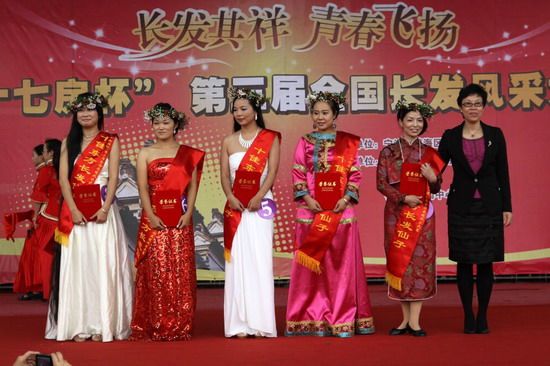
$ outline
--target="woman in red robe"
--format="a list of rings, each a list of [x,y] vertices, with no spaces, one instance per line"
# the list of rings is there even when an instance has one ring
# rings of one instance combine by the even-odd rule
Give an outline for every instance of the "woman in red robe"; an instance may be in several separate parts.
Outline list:
[[[402,131],[401,136],[397,141],[385,147],[380,153],[377,170],[377,190],[387,198],[384,213],[384,243],[387,261],[388,298],[400,302],[403,317],[399,326],[390,330],[390,335],[401,335],[426,336],[427,332],[420,327],[420,317],[423,301],[432,298],[436,292],[436,258],[435,217],[433,207],[430,201],[430,193],[437,193],[440,189],[441,181],[438,176],[442,163],[435,150],[421,142],[420,137],[427,129],[427,121],[434,112],[430,105],[422,104],[397,102],[397,120]],[[411,173],[419,184],[412,193],[406,186]],[[420,229],[412,230],[413,225],[420,225]]]
[[[46,196],[43,188],[47,183],[48,179],[43,168],[46,166],[43,155],[43,145],[38,145],[33,148],[32,159],[38,174],[30,197],[33,203],[33,207],[35,214],[33,221],[33,227],[28,230],[19,263],[18,271],[14,280],[13,291],[17,293],[24,293],[18,298],[24,301],[42,298],[41,291],[39,271],[37,271],[38,251],[35,238],[35,228],[36,220],[40,207],[46,200]]]
[[[36,229],[36,243],[38,250],[38,254],[36,271],[41,280],[43,299],[49,299],[51,287],[51,276],[56,244],[54,238],[55,230],[58,224],[60,207],[61,193],[58,177],[61,143],[59,139],[46,139],[44,146],[44,152],[45,166],[42,170],[47,180],[42,188],[46,198],[46,202],[41,206],[38,215]]]
[[[177,143],[176,134],[185,125],[186,119],[184,114],[175,110],[169,103],[157,103],[145,116],[151,123],[156,142],[140,151],[137,163],[138,185],[143,209],[139,231],[135,262],[137,270],[131,339],[148,339],[160,341],[189,340],[191,338],[196,300],[196,280],[193,225],[192,218],[205,152]],[[165,201],[177,201],[176,206],[165,205]]]

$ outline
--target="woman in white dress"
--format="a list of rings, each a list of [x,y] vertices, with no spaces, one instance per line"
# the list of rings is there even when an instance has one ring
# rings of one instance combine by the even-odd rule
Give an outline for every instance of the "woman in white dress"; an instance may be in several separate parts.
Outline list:
[[[271,188],[276,177],[279,161],[280,134],[265,128],[261,110],[264,100],[262,96],[248,89],[232,89],[232,111],[234,119],[234,133],[224,138],[222,146],[221,167],[221,184],[228,200],[224,211],[224,241],[226,258],[224,300],[224,325],[226,337],[236,336],[241,338],[251,335],[258,337],[276,337],[273,270],[272,266],[273,220],[275,209]],[[246,187],[240,184],[244,181],[250,183],[255,187],[246,196]],[[253,174],[257,174],[259,181],[257,185]]]
[[[58,288],[50,303],[46,333],[46,339],[83,341],[88,340],[108,342],[114,339],[126,339],[130,334],[130,322],[132,307],[132,291],[131,260],[123,227],[114,198],[117,185],[120,149],[117,136],[103,131],[103,108],[107,104],[100,94],[82,93],[70,106],[73,116],[71,128],[62,145],[59,179],[64,200],[55,240],[61,244]],[[89,205],[86,209],[81,197],[101,196],[95,203],[101,207],[88,215]]]

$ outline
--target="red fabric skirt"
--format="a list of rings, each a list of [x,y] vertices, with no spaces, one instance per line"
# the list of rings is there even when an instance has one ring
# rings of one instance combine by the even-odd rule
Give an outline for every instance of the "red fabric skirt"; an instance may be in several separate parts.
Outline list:
[[[18,271],[17,271],[13,287],[13,291],[17,293],[37,292],[41,291],[40,276],[39,278],[37,269],[38,253],[38,249],[36,241],[36,233],[34,229],[29,229],[28,231],[20,257]]]
[[[38,250],[37,267],[35,267],[35,273],[39,276],[44,299],[48,299],[51,291],[51,282],[52,266],[55,254],[55,246],[57,245],[54,239],[55,230],[58,224],[57,221],[51,220],[42,216],[39,216],[36,232],[36,243]]]
[[[146,339],[162,341],[187,340],[191,338],[196,301],[196,278],[194,244],[194,235],[192,225],[188,225],[181,229],[174,228],[156,231],[154,239],[143,259],[137,267],[133,316],[131,325],[132,331],[131,340]]]

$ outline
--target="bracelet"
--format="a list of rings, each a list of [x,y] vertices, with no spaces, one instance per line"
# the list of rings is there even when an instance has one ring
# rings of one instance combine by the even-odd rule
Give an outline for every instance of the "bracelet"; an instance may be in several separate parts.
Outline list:
[[[105,213],[108,213],[108,210],[105,210],[102,206],[100,210]]]
[[[344,196],[342,199],[348,204],[349,202],[349,200]]]

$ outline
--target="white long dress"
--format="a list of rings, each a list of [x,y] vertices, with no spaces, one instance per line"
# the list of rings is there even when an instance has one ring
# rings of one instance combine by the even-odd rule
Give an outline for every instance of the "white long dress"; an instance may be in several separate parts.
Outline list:
[[[61,248],[58,312],[57,323],[56,323],[50,306],[45,338],[61,341],[70,340],[78,335],[87,337],[100,334],[104,343],[116,339],[125,339],[129,337],[132,310],[133,288],[131,269],[131,259],[129,255],[128,243],[116,203],[112,203],[105,223],[88,222],[85,226],[75,225],[70,233],[68,245]],[[95,182],[101,186],[107,185],[108,177],[108,159]]]
[[[242,214],[241,220],[234,237],[231,253],[231,262],[226,262],[225,273],[224,302],[224,320],[225,336],[230,337],[241,333],[271,337],[277,337],[275,317],[273,268],[272,263],[273,233],[273,219],[263,219],[257,213],[246,210]],[[233,183],[236,171],[245,153],[237,152],[229,156],[230,174]],[[267,175],[267,166],[261,177],[262,184]],[[273,199],[272,192],[268,191],[264,198]]]

